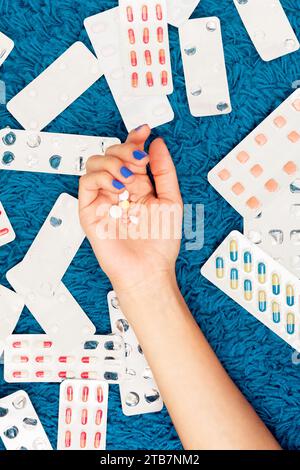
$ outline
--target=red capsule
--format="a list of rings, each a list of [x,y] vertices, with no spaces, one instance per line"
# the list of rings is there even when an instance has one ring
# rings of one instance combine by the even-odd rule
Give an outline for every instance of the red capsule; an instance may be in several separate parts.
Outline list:
[[[82,392],[82,400],[83,402],[87,402],[88,400],[89,392],[89,388],[86,386],[84,386]]]
[[[135,34],[133,29],[129,29],[128,31],[128,35],[130,44],[135,44]]]
[[[65,420],[66,424],[70,424],[72,419],[72,410],[71,408],[67,408],[66,411],[65,416]]]
[[[131,6],[128,6],[126,10],[127,14],[127,18],[129,22],[133,22],[134,18],[133,14],[133,10]]]
[[[46,348],[51,348],[53,343],[50,341],[44,341],[43,343],[43,347]]]
[[[143,33],[143,41],[146,45],[147,44],[149,43],[150,35],[149,30],[148,28],[144,28]]]
[[[87,436],[85,432],[81,432],[80,439],[80,446],[81,448],[85,448],[86,446],[86,442]]]
[[[153,76],[151,72],[147,72],[146,74],[146,78],[147,84],[149,87],[153,87],[154,83],[153,78]]]
[[[142,10],[142,19],[143,21],[147,21],[148,19],[148,7],[145,5],[143,5]]]
[[[29,361],[29,357],[27,356],[20,356],[19,358],[19,362],[23,363],[27,363]]]
[[[97,399],[98,403],[102,403],[103,399],[103,390],[101,386],[97,387]]]
[[[95,423],[96,425],[100,425],[102,420],[102,415],[103,413],[101,409],[97,410],[95,419]]]
[[[131,63],[131,64],[133,67],[137,66],[137,55],[135,51],[131,51],[130,55]]]
[[[159,43],[162,43],[164,39],[164,31],[162,27],[158,27],[157,30],[157,39]]]
[[[162,20],[163,16],[162,8],[160,4],[157,4],[156,7],[156,16],[158,20]]]
[[[37,378],[43,378],[45,376],[45,372],[43,371],[37,371],[35,374]]]
[[[131,84],[133,88],[137,88],[138,86],[138,75],[135,71],[132,75],[131,80]]]
[[[159,52],[159,63],[162,65],[164,65],[166,61],[165,54],[165,53],[164,49],[160,49]]]
[[[9,229],[7,228],[3,228],[5,229],[1,229],[0,232],[0,236],[4,236],[8,234],[9,233]]]
[[[71,446],[71,433],[70,431],[66,431],[65,436],[65,447],[68,448]]]
[[[161,82],[162,86],[167,86],[168,82],[168,75],[167,71],[163,71],[161,75]]]
[[[94,443],[94,448],[98,449],[100,447],[101,439],[101,434],[102,433],[98,432],[95,434]]]
[[[68,386],[67,389],[67,399],[68,401],[72,401],[73,399],[73,388],[72,386]]]
[[[145,55],[146,66],[147,65],[151,65],[152,63],[152,58],[150,50],[146,50],[144,55]]]
[[[14,378],[25,378],[27,375],[27,373],[22,371],[14,371],[12,375],[13,375]]]
[[[43,357],[45,356],[37,356],[35,359],[35,361],[39,363],[43,363],[45,358]]]
[[[87,409],[83,409],[81,415],[81,423],[82,425],[86,425],[88,420],[88,413]]]
[[[59,362],[62,363],[66,363],[67,361],[67,356],[60,356],[58,359]]]
[[[15,348],[21,348],[22,346],[22,342],[18,341],[17,342],[13,342],[12,347]]]

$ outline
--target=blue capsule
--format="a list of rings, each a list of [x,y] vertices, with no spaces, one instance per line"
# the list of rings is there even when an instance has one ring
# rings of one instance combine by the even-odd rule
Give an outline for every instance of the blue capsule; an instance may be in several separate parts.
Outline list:
[[[259,291],[258,296],[258,303],[260,312],[265,312],[267,308],[266,295],[265,291]]]
[[[216,260],[216,277],[220,279],[224,277],[224,261],[222,257],[217,257]]]
[[[58,155],[54,155],[50,157],[49,162],[51,167],[56,170],[59,168],[62,158],[62,157]]]
[[[262,262],[261,261],[258,265],[258,279],[259,283],[264,284],[266,280],[266,267],[264,263]]]
[[[252,294],[253,296],[252,288],[252,284],[251,280],[245,280],[244,283],[244,296],[245,300],[250,301],[252,300]]]
[[[12,145],[16,142],[16,137],[15,133],[11,132],[8,132],[2,139],[2,140],[4,144],[9,146]]]
[[[278,303],[274,301],[273,303],[272,301],[272,310],[273,322],[276,323],[280,323],[280,316],[281,318],[280,311],[280,307]]]
[[[274,295],[279,295],[280,293],[280,279],[279,277],[275,272],[272,276],[272,291]]]
[[[294,304],[294,289],[291,285],[287,285],[286,290],[286,301],[288,306],[293,306]]]
[[[233,240],[230,241],[230,248],[229,246],[230,252],[230,260],[234,262],[236,262],[238,259],[238,246],[237,241],[233,239]]]
[[[244,270],[246,273],[250,273],[252,269],[252,257],[251,253],[247,251],[247,252],[244,253]]]
[[[3,153],[2,160],[2,164],[7,165],[9,165],[14,161],[15,157],[13,153],[8,151],[7,151]]]
[[[291,335],[294,334],[295,330],[295,315],[291,312],[287,314],[287,333]]]
[[[230,285],[232,289],[236,289],[238,288],[238,284],[239,274],[237,269],[236,268],[232,268],[230,272]]]

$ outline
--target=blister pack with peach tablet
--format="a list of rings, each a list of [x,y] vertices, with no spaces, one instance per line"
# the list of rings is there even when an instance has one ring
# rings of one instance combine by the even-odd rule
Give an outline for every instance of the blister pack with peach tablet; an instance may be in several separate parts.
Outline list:
[[[211,185],[244,217],[254,217],[261,213],[269,204],[273,203],[278,194],[289,184],[294,180],[300,168],[300,90],[298,89],[274,111],[268,117],[209,172],[208,179]]]

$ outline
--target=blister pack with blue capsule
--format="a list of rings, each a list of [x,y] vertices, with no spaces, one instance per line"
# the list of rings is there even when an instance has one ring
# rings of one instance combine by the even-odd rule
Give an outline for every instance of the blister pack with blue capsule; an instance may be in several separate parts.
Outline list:
[[[300,351],[300,281],[295,275],[244,236],[237,231],[232,231],[216,250],[209,260],[205,263],[201,270],[201,274],[239,304],[242,307],[294,348]]]
[[[27,393],[25,391],[21,390],[0,399],[0,436],[6,449],[9,450],[52,450],[52,447],[36,412]]]

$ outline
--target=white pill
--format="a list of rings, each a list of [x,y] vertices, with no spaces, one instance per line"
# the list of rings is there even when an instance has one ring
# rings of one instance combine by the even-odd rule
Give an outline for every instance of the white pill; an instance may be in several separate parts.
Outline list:
[[[139,221],[139,218],[135,216],[130,216],[129,218],[131,223],[135,224],[133,225],[138,225]]]
[[[129,199],[129,193],[126,189],[123,193],[119,194],[119,201],[125,201]]]
[[[110,217],[115,218],[113,219],[118,219],[122,217],[122,208],[118,206],[114,205],[110,207],[109,213]]]

